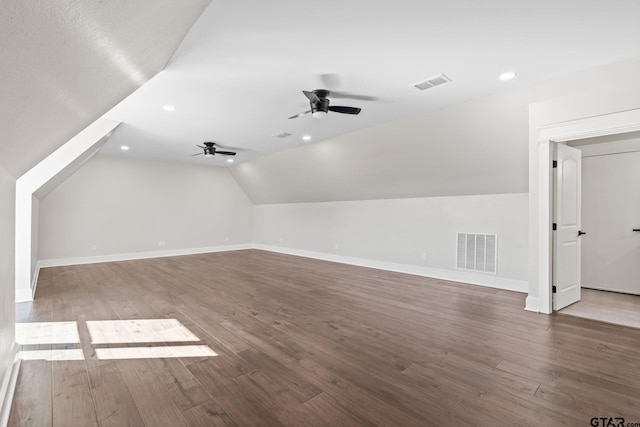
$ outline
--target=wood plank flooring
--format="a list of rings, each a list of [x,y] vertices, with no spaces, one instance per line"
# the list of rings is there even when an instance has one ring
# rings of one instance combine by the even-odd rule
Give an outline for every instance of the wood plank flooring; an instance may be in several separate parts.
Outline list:
[[[624,417],[626,422],[640,422],[640,330],[563,315],[545,316],[524,311],[524,294],[254,250],[42,269],[35,299],[29,309],[18,310],[26,322],[75,322],[80,343],[69,334],[49,342],[25,346],[22,351],[50,350],[51,360],[23,360],[10,418],[9,426],[568,426],[588,426],[592,417]],[[64,360],[64,351],[81,349],[81,360]],[[216,355],[189,352],[191,347],[208,348]]]

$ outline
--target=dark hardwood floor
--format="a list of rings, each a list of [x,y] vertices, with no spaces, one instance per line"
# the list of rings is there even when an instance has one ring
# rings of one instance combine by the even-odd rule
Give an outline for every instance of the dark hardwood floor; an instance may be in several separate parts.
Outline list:
[[[23,349],[26,357],[38,350],[56,360],[23,360],[10,419],[10,426],[283,426],[589,426],[592,417],[624,417],[626,423],[640,422],[640,330],[566,316],[546,316],[523,311],[524,294],[254,250],[42,269],[35,299],[25,316],[26,322],[53,322],[54,340],[33,341]],[[216,354],[188,353],[196,347]],[[151,357],[159,351],[164,357]]]

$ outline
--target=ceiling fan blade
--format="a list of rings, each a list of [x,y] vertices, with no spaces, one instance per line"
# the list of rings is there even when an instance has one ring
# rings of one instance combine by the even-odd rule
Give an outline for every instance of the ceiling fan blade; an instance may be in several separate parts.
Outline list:
[[[301,116],[311,113],[311,110],[310,110],[303,112],[293,116],[289,117],[289,119],[293,119],[298,117]]]
[[[353,94],[346,92],[335,91],[331,91],[331,96],[334,98],[350,99],[366,101],[377,101],[379,98],[372,96]]]
[[[340,106],[329,106],[329,110],[335,112],[346,114],[350,114],[355,115],[359,114],[361,110],[361,108],[354,107]]]
[[[340,79],[338,75],[333,73],[324,73],[319,75],[319,77],[323,84],[323,86],[329,88],[333,95],[333,90],[330,89],[340,87]]]
[[[235,152],[225,151],[220,151],[216,150],[215,153],[216,154],[226,155],[230,156],[234,156],[238,153]]]
[[[191,155],[193,156],[203,155],[205,153],[197,153],[195,154]]]
[[[196,146],[200,148],[204,149],[206,148],[200,145],[196,144]]]
[[[318,102],[320,102],[320,98],[313,92],[307,91],[303,91],[304,95],[313,103]]]

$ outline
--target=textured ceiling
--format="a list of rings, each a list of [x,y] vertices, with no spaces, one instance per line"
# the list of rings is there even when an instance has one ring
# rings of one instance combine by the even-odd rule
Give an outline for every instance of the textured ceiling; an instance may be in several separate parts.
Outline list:
[[[457,0],[451,2],[421,1],[325,0],[321,2],[238,0],[212,2],[187,36],[166,68],[139,90],[113,109],[107,116],[124,123],[103,148],[103,153],[225,165],[224,158],[191,157],[203,141],[217,141],[226,146],[240,148],[236,165],[278,151],[302,145],[301,136],[309,134],[315,142],[492,94],[510,91],[573,72],[640,56],[640,3],[636,0],[605,2],[598,0],[542,0],[533,2]],[[322,121],[306,116],[291,120],[286,118],[310,107],[301,91],[322,88],[378,98],[370,101],[356,95],[350,99],[332,99],[332,104],[362,107],[359,117],[332,113]],[[412,84],[443,72],[452,82],[420,93]],[[498,75],[505,70],[517,71],[517,79],[507,82],[498,81]],[[271,137],[279,131],[292,134],[284,140]],[[161,107],[167,103],[176,107],[175,112],[166,112]],[[121,144],[131,147],[126,153],[120,151]]]
[[[62,0],[33,3],[16,0],[2,1],[0,17],[0,50],[2,54],[0,72],[0,162],[16,177],[20,176],[148,80],[164,67],[190,27],[208,4],[210,0],[187,0],[178,2],[170,0],[103,1]]]

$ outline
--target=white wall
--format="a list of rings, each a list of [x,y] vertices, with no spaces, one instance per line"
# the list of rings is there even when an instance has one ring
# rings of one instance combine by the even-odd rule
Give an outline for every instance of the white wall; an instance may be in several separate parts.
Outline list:
[[[513,194],[376,200],[263,205],[255,205],[254,240],[256,244],[287,252],[299,250],[334,256],[356,258],[370,261],[397,264],[420,267],[409,271],[430,276],[456,278],[456,232],[487,233],[498,235],[498,275],[478,273],[470,280],[475,283],[508,287],[526,292],[527,268],[527,193]],[[509,280],[499,281],[495,277]],[[426,262],[422,255],[427,254]]]
[[[252,205],[226,169],[207,166],[149,160],[140,160],[98,155],[87,162],[73,175],[40,201],[40,260],[74,260],[91,257],[215,247],[250,243],[252,238]],[[159,242],[165,242],[165,246],[159,246]]]
[[[10,387],[9,380],[16,352],[15,339],[14,259],[15,211],[15,180],[1,164],[0,166],[0,424],[2,424],[2,417],[6,415],[8,408],[4,407],[7,388]]]

